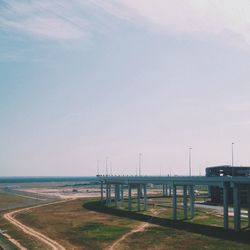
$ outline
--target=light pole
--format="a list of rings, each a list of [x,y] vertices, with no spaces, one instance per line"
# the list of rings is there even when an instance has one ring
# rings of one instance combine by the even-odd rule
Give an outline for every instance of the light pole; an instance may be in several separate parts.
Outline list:
[[[139,153],[139,176],[141,176],[141,159],[142,155],[143,154]]]
[[[113,175],[112,162],[110,160],[110,174]]]
[[[108,157],[106,157],[106,177],[108,174]]]
[[[232,142],[232,149],[231,147],[232,153],[232,168],[234,165],[234,142]]]
[[[191,159],[192,161],[191,155],[192,149],[190,146],[189,151],[189,176],[191,176],[191,162],[192,164]]]
[[[99,174],[99,160],[97,160],[97,174],[99,177],[100,172]]]
[[[232,142],[231,147],[231,152],[232,156],[231,154],[232,158],[232,164],[231,162],[232,168],[232,176],[234,176],[234,142]]]

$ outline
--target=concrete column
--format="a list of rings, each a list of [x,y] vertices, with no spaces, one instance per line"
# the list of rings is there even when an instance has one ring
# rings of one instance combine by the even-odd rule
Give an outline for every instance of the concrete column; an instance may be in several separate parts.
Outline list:
[[[131,204],[131,198],[132,194],[131,189],[131,184],[128,184],[128,209],[130,212],[132,207]]]
[[[147,186],[145,183],[143,187],[144,191],[143,193],[144,195],[144,210],[147,210]]]
[[[248,225],[250,229],[250,188],[249,186],[247,192],[249,193],[247,194],[248,198]]]
[[[103,182],[101,181],[100,187],[101,191],[100,189],[101,193],[101,201],[103,201]]]
[[[108,205],[109,198],[108,195],[109,193],[108,188],[108,184],[106,182],[106,205]]]
[[[142,189],[143,189],[141,184],[140,186],[139,184],[139,190],[140,198],[144,197],[142,196],[142,192],[143,194]]]
[[[165,186],[166,185],[162,184],[162,194],[164,198],[165,196]]]
[[[183,186],[183,208],[184,216],[184,220],[187,220],[188,216],[187,215],[187,186]]]
[[[241,223],[241,211],[240,207],[239,190],[239,186],[236,184],[234,184],[233,191],[234,214],[234,228],[236,231],[240,231]]]
[[[120,197],[122,204],[124,200],[124,188],[123,184],[121,184],[120,193]]]
[[[118,196],[119,188],[119,184],[115,184],[115,204],[116,208],[118,204]]]
[[[172,188],[173,187],[169,186],[169,196],[172,196]]]
[[[166,183],[166,187],[165,192],[167,198],[168,195],[168,185]]]
[[[228,185],[226,184],[224,184],[223,189],[223,199],[224,215],[224,229],[228,229]]]
[[[137,187],[137,211],[140,211],[140,205],[141,191],[141,186],[140,183]]]
[[[190,186],[190,211],[191,219],[193,219],[195,214],[195,209],[194,205],[195,201],[194,188],[194,186]]]
[[[108,200],[108,204],[111,205],[111,197],[112,193],[111,188],[111,184],[109,184],[108,187],[108,195],[109,199]]]
[[[177,186],[173,185],[173,220],[176,220],[177,218],[177,196],[176,187]]]
[[[119,203],[120,199],[120,184],[118,184],[117,187],[117,200]]]

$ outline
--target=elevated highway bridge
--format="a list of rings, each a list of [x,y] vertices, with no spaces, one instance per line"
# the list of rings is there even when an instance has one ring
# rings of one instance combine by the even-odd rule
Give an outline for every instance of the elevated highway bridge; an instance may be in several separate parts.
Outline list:
[[[114,187],[114,199],[116,206],[119,200],[124,200],[124,189],[127,188],[128,210],[131,211],[132,189],[136,189],[137,210],[140,211],[141,207],[141,197],[143,197],[145,211],[147,208],[147,191],[149,184],[153,184],[162,185],[163,189],[163,195],[170,195],[172,198],[173,220],[177,220],[177,187],[183,189],[183,206],[184,220],[188,219],[188,195],[190,200],[190,215],[193,219],[195,215],[195,186],[201,185],[208,186],[217,186],[223,188],[223,205],[224,211],[223,215],[224,219],[224,228],[228,229],[229,224],[228,217],[228,209],[229,205],[228,198],[229,187],[233,189],[234,226],[234,228],[238,232],[241,228],[241,216],[240,193],[241,188],[247,189],[248,205],[248,224],[250,227],[250,176],[219,176],[215,177],[197,176],[120,176],[98,175],[101,185],[101,199],[105,201],[106,205],[110,205],[112,200],[112,193],[111,188]],[[104,187],[105,191],[106,197],[104,197]]]

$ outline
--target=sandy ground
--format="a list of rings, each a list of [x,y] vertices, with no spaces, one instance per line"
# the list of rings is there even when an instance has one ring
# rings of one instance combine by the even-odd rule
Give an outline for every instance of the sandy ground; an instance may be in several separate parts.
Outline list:
[[[43,187],[37,188],[33,187],[35,188],[21,188],[17,190],[23,191],[29,193],[35,194],[41,196],[48,197],[48,196],[52,197],[56,197],[61,199],[78,198],[85,198],[96,197],[100,196],[100,190],[97,188],[81,188],[73,189],[72,187],[64,188],[49,188]]]

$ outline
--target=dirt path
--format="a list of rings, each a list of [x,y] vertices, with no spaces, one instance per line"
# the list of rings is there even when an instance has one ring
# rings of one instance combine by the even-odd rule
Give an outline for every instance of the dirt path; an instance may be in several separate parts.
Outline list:
[[[151,224],[147,223],[142,223],[144,224],[141,224],[138,228],[131,231],[125,234],[111,245],[109,248],[109,250],[113,250],[118,249],[119,244],[129,236],[135,233],[144,231],[146,227],[147,227]]]
[[[111,245],[108,249],[111,250],[119,249],[118,247],[120,243],[126,239],[126,238],[135,233],[139,232],[143,232],[145,229],[146,228],[150,226],[150,222],[144,222],[146,223],[141,223],[138,228],[132,230],[125,234]],[[159,213],[157,212],[156,211],[152,209],[151,212],[152,210],[153,215],[157,215]]]
[[[25,233],[30,235],[36,238],[40,241],[44,243],[48,246],[49,246],[49,249],[58,250],[66,250],[62,245],[39,232],[23,224],[16,219],[15,220],[15,215],[21,212],[25,212],[33,209],[50,205],[60,203],[66,202],[74,199],[67,199],[65,200],[59,201],[50,203],[42,204],[36,206],[25,208],[20,209],[10,212],[4,214],[4,218],[14,225],[19,228]],[[22,250],[27,250],[25,247],[21,246],[21,244],[14,239],[8,235],[10,237],[10,241],[12,241],[16,246]]]
[[[0,233],[4,236],[11,242],[21,250],[29,250],[23,246],[16,240],[12,238],[9,234],[5,233]]]

